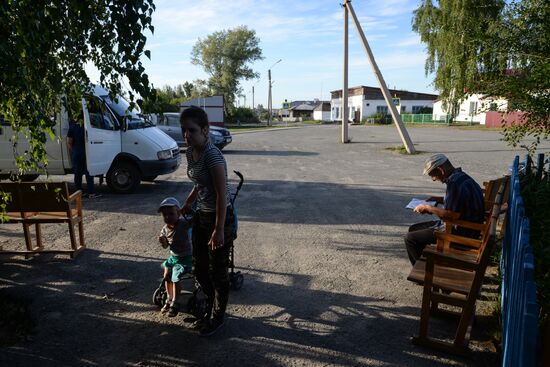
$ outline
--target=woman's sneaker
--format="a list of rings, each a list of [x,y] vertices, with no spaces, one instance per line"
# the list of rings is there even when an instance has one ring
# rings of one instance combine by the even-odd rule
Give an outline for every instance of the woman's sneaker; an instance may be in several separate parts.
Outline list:
[[[167,301],[163,306],[161,309],[161,312],[164,313],[168,312],[170,308],[171,304],[171,302]]]
[[[217,332],[224,324],[224,319],[223,317],[221,318],[213,318],[206,321],[202,327],[199,332],[199,335],[203,337],[210,336]]]
[[[178,305],[175,303],[169,307],[168,313],[168,317],[174,317],[178,315],[179,311]]]

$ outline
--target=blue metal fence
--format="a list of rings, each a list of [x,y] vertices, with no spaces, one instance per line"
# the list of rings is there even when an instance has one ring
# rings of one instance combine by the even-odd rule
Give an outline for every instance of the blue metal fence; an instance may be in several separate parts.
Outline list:
[[[534,259],[529,239],[530,235],[529,220],[526,216],[523,200],[520,194],[520,185],[518,172],[519,168],[519,157],[516,156],[512,167],[511,186],[507,219],[501,262],[502,280],[501,298],[502,316],[502,366],[511,366],[536,367],[538,360],[538,317],[539,309],[534,278]],[[527,159],[527,166],[531,165]]]

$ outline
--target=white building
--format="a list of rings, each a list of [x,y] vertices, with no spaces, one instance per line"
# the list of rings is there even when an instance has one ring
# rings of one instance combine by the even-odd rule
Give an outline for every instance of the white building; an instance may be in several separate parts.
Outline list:
[[[378,113],[379,114],[388,115],[390,113],[380,88],[364,86],[359,86],[348,89],[348,101],[349,121],[360,122],[364,119]],[[438,96],[433,94],[421,93],[390,89],[390,94],[399,104],[400,109],[397,110],[401,113],[418,113],[427,108],[431,109]],[[342,109],[342,90],[331,91],[331,120],[336,121],[342,119],[341,113]]]
[[[453,121],[460,122],[471,122],[485,125],[486,123],[487,114],[492,111],[505,112],[507,108],[507,100],[490,97],[487,97],[481,94],[474,94],[470,95],[457,106]],[[450,116],[450,106],[444,109],[443,106],[443,101],[439,100],[434,103],[432,117],[434,121],[446,121]]]
[[[331,106],[330,102],[321,102],[314,108],[313,113],[313,120],[320,121],[331,121]]]
[[[216,96],[194,99],[189,101],[181,102],[180,105],[180,113],[189,107],[193,106],[197,106],[202,108],[207,112],[209,124],[224,127],[224,99],[223,95],[218,95],[220,96]]]

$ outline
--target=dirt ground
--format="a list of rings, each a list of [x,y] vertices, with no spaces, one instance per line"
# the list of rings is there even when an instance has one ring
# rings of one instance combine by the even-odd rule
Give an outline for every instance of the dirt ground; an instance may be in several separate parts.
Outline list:
[[[150,299],[161,278],[160,262],[168,255],[155,240],[163,222],[155,209],[166,195],[184,199],[191,187],[183,164],[178,171],[141,185],[134,195],[114,195],[104,185],[99,188],[102,198],[84,201],[86,250],[73,260],[63,256],[39,255],[29,260],[0,257],[0,296],[26,300],[34,326],[31,334],[14,345],[0,347],[0,366],[412,366],[496,366],[499,358],[490,340],[490,299],[496,296],[497,284],[485,285],[471,342],[472,354],[464,359],[411,345],[410,337],[418,331],[421,288],[405,280],[410,269],[402,238],[411,223],[430,219],[403,208],[411,198],[441,194],[445,188],[421,175],[423,162],[430,153],[443,152],[479,182],[505,174],[517,152],[506,146],[498,132],[447,128],[414,128],[409,130],[420,154],[407,157],[385,148],[401,145],[394,126],[351,127],[352,144],[338,144],[339,126],[327,125],[238,134],[224,152],[230,169],[241,170],[246,180],[238,200],[239,236],[235,243],[236,266],[244,275],[244,288],[231,292],[227,322],[223,329],[210,338],[202,338],[184,326],[183,316],[171,318],[161,315]],[[44,242],[48,248],[67,248],[69,239],[65,225],[44,225]],[[23,245],[22,229],[15,225],[0,225],[0,244],[4,249]],[[429,331],[446,338],[453,335],[453,322],[438,319]],[[72,176],[54,176],[53,180],[72,180]],[[237,176],[230,174],[231,184],[235,185]]]

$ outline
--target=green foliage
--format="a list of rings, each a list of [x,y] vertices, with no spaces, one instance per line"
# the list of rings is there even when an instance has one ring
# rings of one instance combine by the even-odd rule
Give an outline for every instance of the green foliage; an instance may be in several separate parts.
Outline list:
[[[212,92],[206,87],[206,83],[201,80],[197,80],[192,83],[187,81],[174,87],[169,86],[165,86],[159,89],[154,89],[154,94],[149,98],[144,99],[142,109],[144,113],[179,112],[179,104],[183,102],[201,97],[211,96]]]
[[[227,115],[226,122],[233,124],[239,124],[237,123],[246,124],[258,124],[260,121],[252,109],[244,107],[238,107],[232,111],[231,115]]]
[[[535,279],[537,286],[538,300],[541,308],[540,315],[540,320],[542,325],[546,325],[550,319],[550,246],[547,239],[550,238],[550,184],[547,177],[541,179],[536,179],[534,174],[527,174],[521,178],[521,195],[524,201],[527,216],[530,222],[530,239],[535,261]]]
[[[146,97],[150,92],[148,77],[140,60],[141,54],[150,57],[150,52],[145,49],[146,38],[142,33],[147,30],[154,32],[151,16],[155,8],[152,0],[138,0],[130,2],[121,0],[55,0],[46,2],[20,1],[4,1],[0,3],[0,59],[2,63],[0,70],[0,114],[11,123],[15,135],[25,134],[30,146],[26,155],[18,154],[17,163],[21,173],[31,170],[39,171],[41,164],[47,165],[44,147],[47,137],[54,135],[52,129],[54,122],[52,118],[60,108],[59,96],[65,95],[66,106],[71,110],[78,108],[81,96],[90,89],[90,81],[84,69],[85,63],[93,63],[100,72],[100,81],[113,95],[121,91],[122,77],[126,77],[133,92],[127,92],[132,104],[136,100],[134,92]]]
[[[202,66],[207,74],[210,76],[207,82],[207,86],[213,95],[224,95],[226,106],[231,109],[234,103],[236,95],[240,93],[239,83],[242,79],[247,80],[259,77],[259,74],[253,71],[247,64],[263,59],[262,51],[259,45],[260,41],[254,30],[250,30],[245,26],[241,26],[234,29],[224,30],[215,32],[209,35],[204,39],[199,39],[193,47],[191,55],[191,60],[193,64]]]
[[[387,114],[379,113],[377,112],[367,117],[366,120],[367,123],[382,124],[390,124],[393,122],[391,116]]]
[[[542,138],[547,138],[550,130],[550,20],[550,3],[546,0],[517,0],[508,2],[501,0],[466,0],[462,1],[448,0],[424,0],[414,13],[413,30],[420,34],[421,40],[427,45],[428,57],[426,63],[426,73],[435,73],[434,85],[440,93],[445,105],[454,107],[469,94],[478,93],[497,98],[505,98],[508,102],[508,111],[522,111],[526,113],[523,125],[505,129],[505,141],[516,147],[525,136],[535,136],[535,141],[528,149],[533,150]]]
[[[404,145],[400,145],[398,146],[390,147],[386,147],[385,150],[394,151],[400,154],[406,155],[410,155],[409,154],[405,146]],[[416,152],[412,154],[421,154],[425,152],[421,151],[416,150]]]

